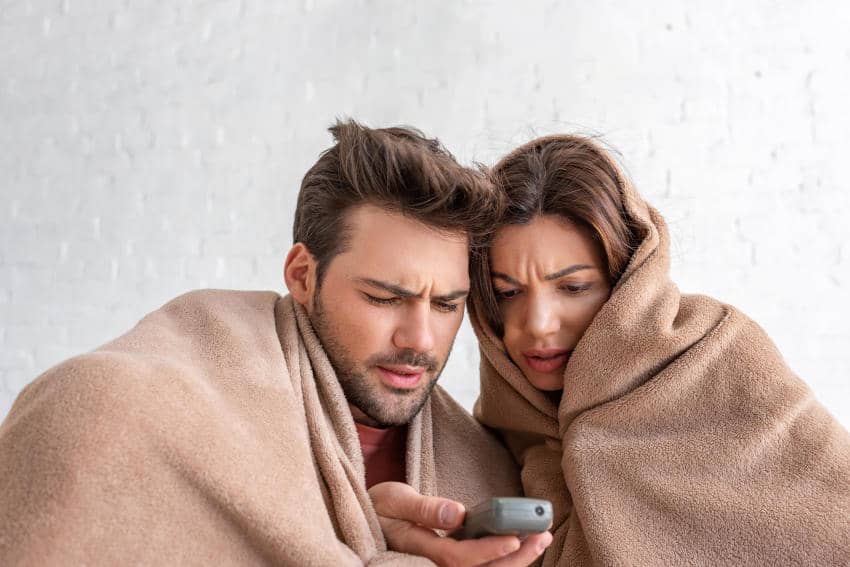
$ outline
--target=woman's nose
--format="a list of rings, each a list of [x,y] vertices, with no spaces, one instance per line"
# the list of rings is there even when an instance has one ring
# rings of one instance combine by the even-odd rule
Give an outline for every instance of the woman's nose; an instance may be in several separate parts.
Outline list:
[[[528,305],[528,311],[526,315],[526,328],[527,332],[537,338],[541,338],[556,332],[560,329],[561,323],[560,318],[555,305],[543,298],[530,298]]]

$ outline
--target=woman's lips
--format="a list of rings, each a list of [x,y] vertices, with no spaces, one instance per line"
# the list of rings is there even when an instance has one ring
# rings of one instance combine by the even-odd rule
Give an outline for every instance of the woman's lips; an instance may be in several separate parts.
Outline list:
[[[522,353],[529,367],[535,371],[545,373],[550,373],[564,367],[569,359],[571,351],[566,349],[546,348],[548,349],[530,349]]]
[[[382,380],[387,385],[399,389],[411,389],[418,386],[426,370],[420,367],[400,366],[377,366]]]

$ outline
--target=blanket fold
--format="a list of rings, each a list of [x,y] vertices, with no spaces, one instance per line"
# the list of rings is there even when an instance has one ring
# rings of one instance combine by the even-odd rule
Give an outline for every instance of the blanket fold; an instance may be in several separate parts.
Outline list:
[[[147,316],[130,332],[100,348],[54,367],[23,390],[0,429],[0,565],[126,564],[315,565],[431,565],[431,561],[388,551],[366,489],[363,461],[356,430],[342,390],[303,309],[290,298],[271,292],[204,291],[187,293]],[[408,481],[425,493],[455,498],[470,506],[489,496],[519,493],[516,464],[506,450],[438,387],[409,428]]]
[[[555,505],[554,540],[544,558],[543,565],[850,565],[850,437],[786,364],[763,330],[736,309],[707,297],[681,294],[669,278],[669,246],[666,226],[661,216],[643,202],[621,174],[628,213],[643,226],[643,239],[610,297],[575,348],[565,370],[563,395],[558,403],[532,387],[506,353],[502,343],[471,305],[471,318],[481,346],[481,394],[474,413],[480,421],[499,430],[522,467],[522,481],[526,495],[551,499]]]

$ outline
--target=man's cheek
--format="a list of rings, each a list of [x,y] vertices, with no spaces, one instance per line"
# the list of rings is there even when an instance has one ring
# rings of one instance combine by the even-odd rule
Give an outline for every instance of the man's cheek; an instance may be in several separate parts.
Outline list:
[[[457,330],[457,329],[453,327],[449,329],[443,329],[439,331],[436,340],[434,351],[434,354],[439,358],[440,365],[445,363],[454,340]]]

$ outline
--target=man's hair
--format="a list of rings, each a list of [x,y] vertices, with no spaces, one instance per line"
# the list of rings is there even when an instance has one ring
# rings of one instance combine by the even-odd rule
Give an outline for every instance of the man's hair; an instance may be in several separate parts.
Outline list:
[[[476,170],[461,166],[437,139],[428,139],[417,129],[406,127],[371,129],[352,120],[338,121],[329,129],[337,143],[321,154],[317,162],[303,177],[296,208],[292,240],[304,244],[317,262],[317,280],[319,285],[330,261],[345,250],[350,236],[346,220],[350,208],[364,204],[371,204],[391,212],[397,212],[438,230],[466,234],[473,250],[492,229],[499,214],[501,201],[485,176]]]

